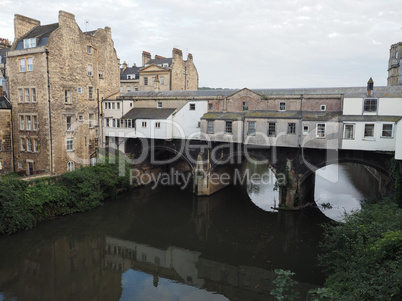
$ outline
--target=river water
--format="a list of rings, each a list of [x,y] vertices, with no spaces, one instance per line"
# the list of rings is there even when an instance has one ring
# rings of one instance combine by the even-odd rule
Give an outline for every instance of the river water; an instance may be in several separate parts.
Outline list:
[[[275,278],[274,269],[288,269],[296,273],[295,278],[299,283],[298,290],[304,295],[308,289],[322,286],[325,277],[317,261],[318,245],[322,237],[322,225],[331,220],[319,210],[311,208],[298,212],[271,212],[268,205],[256,199],[264,194],[264,187],[254,188],[249,186],[250,198],[245,187],[229,187],[209,197],[197,198],[187,191],[174,187],[159,187],[155,190],[145,187],[135,190],[110,202],[92,212],[59,218],[41,223],[35,229],[0,238],[0,301],[11,300],[203,300],[272,300],[270,290],[274,288],[272,282]],[[271,202],[274,193],[264,197]]]

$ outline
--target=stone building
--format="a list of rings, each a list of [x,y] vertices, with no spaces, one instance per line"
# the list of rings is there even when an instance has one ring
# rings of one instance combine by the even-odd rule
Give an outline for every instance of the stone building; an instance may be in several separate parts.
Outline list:
[[[95,157],[99,139],[100,103],[103,98],[112,98],[119,93],[119,65],[111,34],[111,29],[107,27],[88,32],[82,32],[72,14],[60,10],[57,23],[41,25],[40,21],[19,15],[14,16],[15,39],[10,50],[7,54],[7,69],[9,81],[10,100],[13,106],[14,150],[16,169],[31,174],[39,172],[49,172],[57,174],[90,164],[90,160]]]
[[[187,60],[183,60],[183,54],[181,50],[173,48],[172,53],[172,58],[167,58],[156,54],[153,60],[149,52],[143,51],[142,56],[142,67],[137,67],[134,63],[134,67],[127,67],[126,61],[123,63],[120,75],[120,91],[121,95],[134,91],[155,91],[178,90],[198,90],[198,73],[193,61],[193,55],[188,53]]]
[[[0,38],[0,87],[3,87],[3,91],[6,92],[7,92],[6,78],[6,72],[5,74],[6,68],[6,55],[9,50],[11,46],[11,45],[10,41],[6,39]],[[1,96],[4,94],[2,93],[0,95]]]
[[[391,45],[388,65],[388,72],[387,85],[390,86],[402,85],[402,79],[400,65],[401,58],[400,57],[402,53],[402,42],[400,42],[395,44]]]
[[[12,139],[11,105],[7,98],[8,97],[3,96],[3,91],[1,86],[0,89],[0,175],[8,173],[13,171]]]

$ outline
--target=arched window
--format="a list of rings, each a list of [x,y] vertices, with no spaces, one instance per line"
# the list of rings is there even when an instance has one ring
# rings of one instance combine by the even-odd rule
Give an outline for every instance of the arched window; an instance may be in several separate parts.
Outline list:
[[[67,171],[74,171],[75,169],[75,162],[73,161],[69,161],[67,164]]]

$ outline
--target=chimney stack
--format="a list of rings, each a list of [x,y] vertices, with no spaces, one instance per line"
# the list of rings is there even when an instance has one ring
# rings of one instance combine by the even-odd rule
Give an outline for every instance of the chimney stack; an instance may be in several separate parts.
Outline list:
[[[151,61],[151,54],[149,52],[143,51],[142,56],[142,67],[146,67],[145,66],[150,59]]]
[[[374,82],[372,78],[370,77],[369,81],[367,83],[367,94],[369,97],[372,96],[372,92],[374,84]]]

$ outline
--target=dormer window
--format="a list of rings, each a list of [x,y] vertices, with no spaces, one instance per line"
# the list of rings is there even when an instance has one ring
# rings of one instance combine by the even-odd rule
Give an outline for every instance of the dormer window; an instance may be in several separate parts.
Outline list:
[[[36,47],[36,39],[34,38],[30,38],[28,39],[24,39],[24,49],[32,48]]]
[[[169,66],[169,64],[168,63],[164,63],[163,66],[163,68],[168,68]]]

